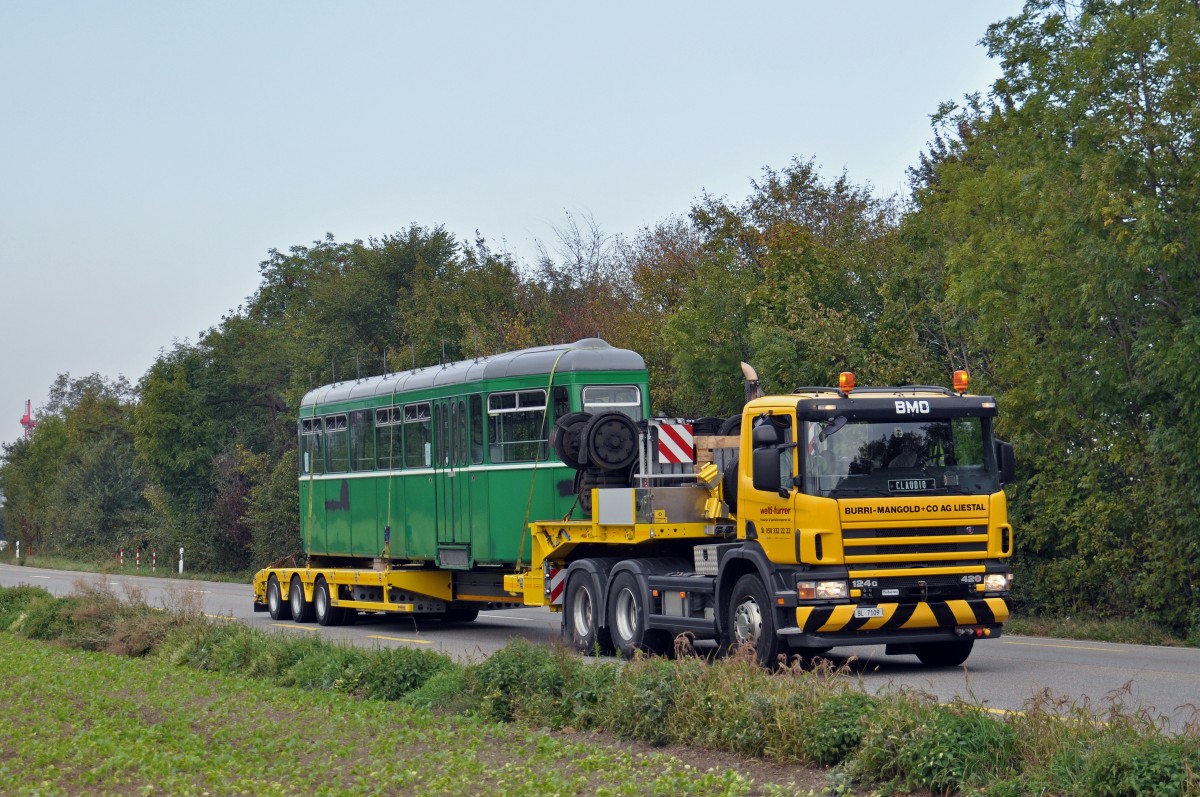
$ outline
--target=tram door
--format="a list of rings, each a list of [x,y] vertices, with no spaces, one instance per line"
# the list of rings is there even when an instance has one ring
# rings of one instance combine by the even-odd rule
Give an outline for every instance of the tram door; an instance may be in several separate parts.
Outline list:
[[[466,397],[451,398],[434,402],[435,446],[434,474],[439,548],[439,563],[446,567],[468,567],[470,563],[470,478],[466,467],[469,462],[469,423]]]

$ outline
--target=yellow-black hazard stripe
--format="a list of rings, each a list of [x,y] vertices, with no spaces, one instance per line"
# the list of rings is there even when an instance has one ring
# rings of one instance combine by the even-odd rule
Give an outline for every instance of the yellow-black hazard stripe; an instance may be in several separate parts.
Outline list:
[[[797,607],[796,614],[798,627],[805,633],[842,633],[860,631],[876,631],[907,630],[969,625],[990,625],[1006,622],[1009,616],[1009,606],[1003,597],[908,604],[883,603],[876,606],[884,611],[880,617],[855,617],[854,612],[858,605],[846,605],[811,607]]]

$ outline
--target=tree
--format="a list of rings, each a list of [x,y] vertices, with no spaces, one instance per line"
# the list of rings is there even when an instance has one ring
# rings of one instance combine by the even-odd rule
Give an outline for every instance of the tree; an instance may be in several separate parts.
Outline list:
[[[923,341],[940,321],[965,340],[959,349],[982,366],[983,383],[1003,396],[1005,432],[1020,444],[1027,474],[1014,496],[1015,518],[1022,528],[1025,599],[1040,607],[1088,606],[1123,615],[1142,608],[1180,632],[1199,621],[1190,608],[1200,573],[1198,551],[1200,498],[1196,363],[1200,347],[1195,286],[1200,262],[1196,248],[1198,94],[1200,65],[1200,15],[1196,3],[1183,0],[1067,3],[1033,0],[1016,16],[992,26],[983,40],[1004,69],[987,103],[971,97],[963,108],[942,107],[933,148],[914,172],[914,211],[905,222],[915,261],[935,265],[945,296],[922,305]]]

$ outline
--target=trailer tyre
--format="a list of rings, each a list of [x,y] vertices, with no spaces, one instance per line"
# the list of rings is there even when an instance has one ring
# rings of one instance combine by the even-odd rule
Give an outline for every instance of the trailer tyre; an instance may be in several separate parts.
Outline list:
[[[973,648],[974,639],[939,642],[919,643],[913,645],[913,651],[920,661],[927,666],[940,667],[955,667],[961,665],[969,656]]]
[[[623,413],[610,412],[595,415],[588,421],[582,432],[582,445],[587,454],[589,464],[610,471],[619,471],[629,468],[638,457],[638,429],[636,423]]]
[[[758,661],[764,667],[773,668],[778,665],[782,647],[776,631],[775,616],[764,585],[756,574],[748,574],[741,577],[734,586],[729,606],[728,627],[731,646],[737,648],[746,645],[753,647]]]
[[[591,577],[585,573],[581,572],[572,576],[567,587],[563,616],[563,633],[569,644],[578,651],[589,655],[595,653],[609,656],[613,651],[611,635],[608,629],[600,627],[599,617],[600,597],[595,588]]]
[[[311,623],[314,618],[314,611],[312,603],[305,598],[301,578],[297,575],[292,578],[289,589],[289,600],[292,619],[298,623]]]
[[[319,577],[314,587],[313,604],[313,609],[316,621],[322,626],[338,626],[343,624],[345,609],[332,605],[330,589],[324,577]]]
[[[739,456],[735,454],[728,460],[725,471],[722,475],[722,494],[724,502],[732,511],[736,511],[738,496],[739,474]]]
[[[616,652],[627,658],[632,658],[637,650],[656,655],[666,654],[670,648],[672,639],[664,629],[646,629],[647,606],[644,601],[644,595],[634,575],[628,572],[622,572],[613,579],[608,601],[608,627]]]
[[[585,463],[581,461],[582,431],[591,417],[591,413],[579,412],[574,412],[563,416],[557,420],[552,429],[550,437],[551,446],[561,461],[575,469],[581,468]]]
[[[272,574],[269,578],[267,588],[267,601],[269,614],[273,621],[285,621],[291,619],[291,610],[289,604],[282,599],[281,588],[277,577]]]

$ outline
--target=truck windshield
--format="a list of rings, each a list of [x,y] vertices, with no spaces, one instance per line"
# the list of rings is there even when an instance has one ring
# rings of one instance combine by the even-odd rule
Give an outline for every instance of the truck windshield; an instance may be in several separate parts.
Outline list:
[[[943,494],[990,494],[1000,490],[990,418],[957,417],[946,419],[924,419],[912,422],[849,421],[842,423],[806,421],[803,463],[803,491],[811,495],[839,498]]]

